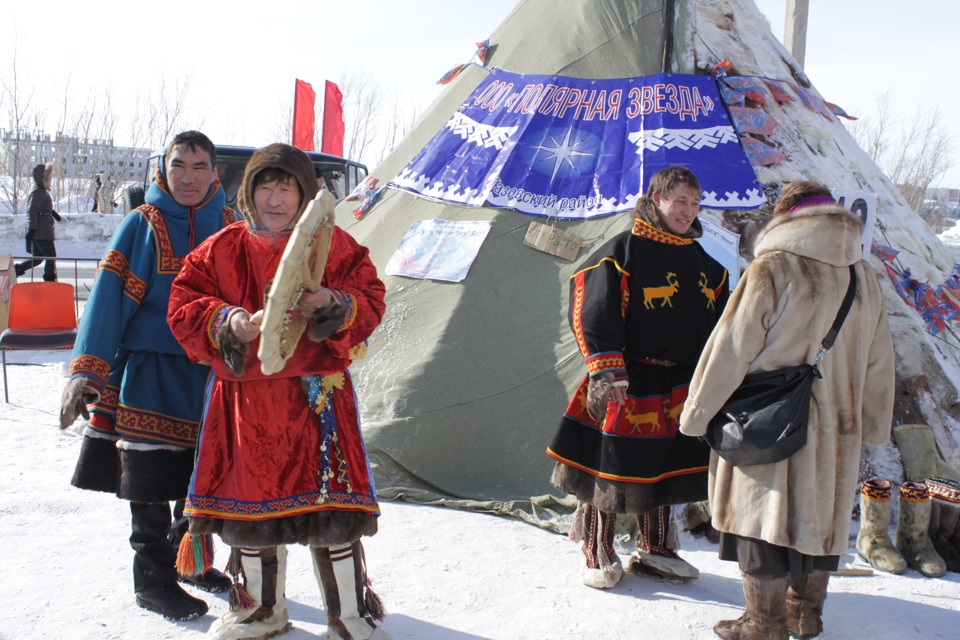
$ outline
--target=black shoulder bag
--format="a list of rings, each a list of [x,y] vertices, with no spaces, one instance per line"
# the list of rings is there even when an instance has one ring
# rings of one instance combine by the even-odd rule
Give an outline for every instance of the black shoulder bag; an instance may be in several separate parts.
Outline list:
[[[731,465],[744,466],[777,462],[790,457],[806,444],[812,385],[816,378],[822,378],[819,367],[825,354],[833,345],[853,301],[856,289],[855,265],[851,265],[849,286],[834,323],[822,342],[814,364],[805,364],[746,375],[742,383],[710,422],[704,438],[708,445]]]

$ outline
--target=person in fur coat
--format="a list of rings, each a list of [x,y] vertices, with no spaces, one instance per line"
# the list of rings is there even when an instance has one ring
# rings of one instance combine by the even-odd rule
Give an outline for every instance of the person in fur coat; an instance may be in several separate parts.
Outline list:
[[[849,266],[855,265],[857,294],[834,345],[820,365],[822,379],[814,380],[806,445],[793,456],[775,463],[736,468],[712,452],[709,475],[709,497],[713,526],[721,532],[720,559],[738,561],[742,573],[747,610],[740,619],[717,622],[713,630],[719,637],[731,639],[786,639],[789,632],[804,639],[817,636],[822,630],[821,615],[830,571],[837,569],[840,555],[847,552],[852,498],[857,486],[861,443],[877,445],[889,442],[894,398],[894,356],[885,305],[877,276],[862,259],[860,220],[850,212],[831,204],[828,195],[811,193],[790,207],[782,207],[756,237],[755,260],[748,266],[704,349],[690,384],[690,392],[680,419],[682,434],[704,436],[709,422],[748,373],[814,362],[821,342],[834,321],[849,284]]]
[[[348,366],[364,352],[365,341],[383,319],[385,289],[365,248],[335,226],[322,282],[316,293],[303,290],[292,313],[309,317],[309,324],[282,371],[263,375],[257,356],[260,332],[250,316],[261,309],[295,225],[319,190],[312,162],[305,153],[287,144],[272,144],[255,152],[245,169],[238,204],[246,220],[225,228],[191,252],[173,285],[167,317],[174,334],[192,359],[212,365],[194,472],[186,504],[191,534],[217,533],[232,549],[228,568],[235,578],[230,610],[210,628],[213,638],[261,638],[284,633],[291,625],[285,602],[286,544],[309,545],[315,574],[324,597],[329,633],[340,640],[389,639],[380,625],[384,612],[368,581],[361,537],[376,534],[379,511],[375,488],[360,429],[358,407]],[[186,537],[181,548],[186,566],[203,562]]]

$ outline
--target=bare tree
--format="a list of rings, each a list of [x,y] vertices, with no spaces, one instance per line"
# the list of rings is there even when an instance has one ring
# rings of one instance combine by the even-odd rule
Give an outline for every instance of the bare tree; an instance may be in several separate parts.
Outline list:
[[[359,159],[365,158],[376,139],[384,105],[383,92],[379,84],[361,70],[343,73],[338,81],[338,85],[343,95],[343,106],[345,131],[344,142],[344,155],[350,158]]]
[[[368,162],[371,167],[379,165],[383,160],[412,129],[420,115],[420,110],[416,107],[409,108],[403,104],[398,90],[394,90],[390,104],[386,111],[389,117],[384,119],[379,148],[377,153],[372,163]]]
[[[343,72],[337,82],[343,96],[344,142],[344,155],[372,167],[378,165],[383,159],[412,128],[420,114],[419,109],[405,104],[398,90],[386,90],[370,76],[361,71]],[[278,100],[273,127],[273,137],[277,140],[288,141],[292,139],[293,95],[289,96]],[[321,93],[315,106],[315,118],[314,149],[322,149],[323,97]]]
[[[21,203],[32,188],[32,179],[28,178],[30,164],[33,156],[31,143],[37,119],[31,109],[34,93],[32,87],[27,87],[19,66],[19,36],[15,34],[12,46],[11,63],[8,74],[0,79],[2,86],[2,100],[6,112],[7,128],[2,133],[2,149],[0,149],[0,177],[0,192],[10,203],[12,213],[17,214],[21,208]]]
[[[272,137],[276,141],[288,142],[292,140],[293,126],[293,99],[291,94],[286,97],[278,99],[273,126]]]
[[[893,98],[889,92],[879,96],[876,100],[873,116],[861,119],[851,126],[852,135],[890,180],[899,186],[908,204],[913,210],[922,215],[925,195],[928,189],[950,169],[954,166],[954,140],[940,108],[928,108],[905,120],[896,115]]]
[[[160,147],[182,128],[185,115],[187,98],[191,82],[188,77],[182,76],[176,79],[171,86],[166,76],[162,76],[151,99],[148,104],[150,120],[153,124],[152,129],[154,146]]]

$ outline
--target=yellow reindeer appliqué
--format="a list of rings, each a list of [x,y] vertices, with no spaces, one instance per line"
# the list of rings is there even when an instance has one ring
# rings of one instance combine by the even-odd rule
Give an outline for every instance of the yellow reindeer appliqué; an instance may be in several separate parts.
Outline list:
[[[685,403],[680,403],[675,405],[670,408],[667,414],[667,416],[675,422],[679,422],[679,417],[682,412]]]
[[[698,283],[700,289],[707,299],[707,308],[715,308],[716,296],[716,292],[714,289],[707,287],[707,277],[705,273],[701,272],[700,274],[701,278]]]
[[[644,307],[651,309],[654,307],[653,300],[662,298],[661,307],[668,305],[672,307],[672,303],[670,299],[677,291],[679,287],[678,283],[676,279],[676,274],[669,271],[666,277],[668,285],[659,287],[647,287],[643,288],[644,300]]]
[[[624,413],[626,421],[633,426],[630,434],[638,433],[642,433],[641,426],[646,425],[652,425],[654,433],[659,432],[661,428],[658,411],[635,414],[628,411]]]

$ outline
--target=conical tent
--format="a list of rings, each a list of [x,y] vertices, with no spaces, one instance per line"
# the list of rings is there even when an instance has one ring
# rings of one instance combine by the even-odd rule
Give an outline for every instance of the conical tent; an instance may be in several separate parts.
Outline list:
[[[387,311],[382,325],[372,337],[367,357],[351,368],[359,387],[365,435],[381,494],[510,512],[532,497],[556,493],[549,483],[552,461],[544,453],[573,390],[586,370],[567,324],[568,280],[581,260],[612,236],[633,224],[630,213],[584,221],[560,220],[552,223],[585,239],[578,261],[570,262],[521,244],[532,217],[504,209],[460,206],[432,201],[389,187],[362,220],[354,221],[352,202],[338,206],[338,223],[368,248],[387,286]],[[490,49],[484,67],[469,65],[430,106],[411,132],[373,174],[384,184],[393,179],[450,118],[493,67],[515,72],[599,79],[652,75],[665,70],[686,74],[707,74],[723,58],[732,61],[734,74],[786,81],[816,91],[772,33],[765,19],[750,0],[521,0],[489,39]],[[779,125],[767,138],[787,159],[755,168],[761,184],[777,185],[796,179],[816,179],[835,190],[869,191],[878,194],[877,228],[919,277],[941,282],[954,264],[950,255],[838,121],[799,104],[770,101],[765,108]],[[466,278],[458,283],[385,276],[384,268],[412,223],[432,219],[491,222],[491,228]],[[918,408],[936,407],[955,397],[955,371],[916,313],[893,290],[878,259],[872,258],[885,290],[896,342],[900,388],[910,387]],[[956,455],[955,421],[930,409],[926,413],[948,458]],[[866,465],[883,466],[897,456],[892,448],[869,454]]]

